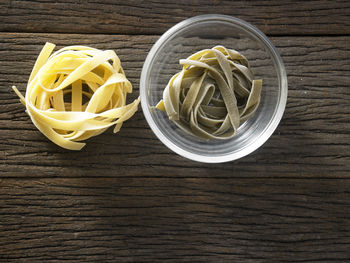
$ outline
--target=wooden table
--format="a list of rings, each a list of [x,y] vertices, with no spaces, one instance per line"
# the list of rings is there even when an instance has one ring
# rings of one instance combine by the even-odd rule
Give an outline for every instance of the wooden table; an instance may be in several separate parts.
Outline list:
[[[83,1],[79,0],[55,1],[5,1],[0,2],[0,256],[0,262],[304,262],[350,262],[350,1],[345,1],[142,1]],[[203,164],[187,160],[173,153],[158,140],[149,128],[140,109],[134,117],[125,123],[120,133],[114,135],[111,130],[90,140],[82,151],[76,152],[61,149],[46,139],[33,125],[10,87],[15,84],[23,92],[37,55],[46,41],[54,42],[59,47],[76,44],[116,50],[135,89],[135,97],[139,94],[139,81],[141,69],[146,56],[155,41],[170,27],[186,18],[204,13],[219,13],[232,15],[250,22],[267,34],[282,56],[287,70],[289,86],[289,97],[284,117],[272,137],[257,151],[237,161],[221,164]]]

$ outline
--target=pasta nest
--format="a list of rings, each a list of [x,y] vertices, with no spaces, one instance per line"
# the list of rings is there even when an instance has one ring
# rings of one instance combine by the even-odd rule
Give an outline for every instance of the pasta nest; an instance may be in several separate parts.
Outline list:
[[[132,93],[132,85],[126,77],[122,68],[120,60],[114,51],[110,50],[104,51],[84,46],[70,46],[63,48],[52,54],[55,44],[46,43],[35,63],[27,85],[25,97],[13,86],[14,90],[20,98],[21,102],[26,106],[26,111],[34,124],[47,138],[61,147],[72,150],[80,150],[86,143],[79,142],[102,133],[109,127],[115,125],[114,133],[119,131],[124,121],[130,118],[137,110],[140,99],[136,99],[131,104],[126,104],[127,93]]]
[[[247,59],[237,51],[220,46],[217,46],[211,49],[206,49],[198,52],[190,56],[186,59],[181,59],[180,63],[183,67],[181,71],[174,75],[170,80],[163,93],[163,99],[157,104],[157,108],[166,112],[169,118],[182,129],[187,132],[196,136],[206,139],[228,139],[234,136],[240,124],[252,117],[259,105],[262,86],[262,80],[255,80]]]

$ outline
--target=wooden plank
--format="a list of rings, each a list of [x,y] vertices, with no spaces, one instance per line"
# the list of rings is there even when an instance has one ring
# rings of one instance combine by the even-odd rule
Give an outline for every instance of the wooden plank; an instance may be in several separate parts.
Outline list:
[[[77,1],[73,0],[57,1],[18,1],[6,0],[0,2],[0,31],[19,32],[90,33],[123,34],[161,34],[175,24],[187,18],[201,14],[216,13],[235,16],[255,25],[267,34],[279,35],[330,34],[350,34],[350,2],[345,0],[341,1],[322,0],[314,1],[279,1],[275,0],[265,1],[226,1],[214,0],[188,1],[184,0],[176,1],[154,1],[114,1],[110,0],[98,1]]]
[[[342,262],[349,260],[350,236],[350,179],[299,179],[189,178],[100,178],[96,178],[63,179],[8,179],[0,181],[0,261],[5,262],[187,262]]]
[[[144,176],[161,177],[276,177],[350,177],[350,106],[349,73],[350,68],[349,43],[350,37],[302,37],[294,38],[278,37],[272,38],[283,58],[286,66],[289,84],[289,96],[286,111],[282,121],[272,137],[257,151],[240,160],[223,164],[210,165],[189,161],[171,152],[157,139],[148,126],[140,110],[134,117],[126,122],[120,133],[114,134],[110,131],[89,140],[87,146],[80,152],[74,152],[61,149],[46,139],[33,125],[10,87],[15,84],[23,91],[35,59],[45,41],[50,41],[60,45],[83,44],[101,48],[117,50],[127,74],[134,86],[135,92],[132,97],[139,96],[138,84],[143,62],[147,53],[158,36],[143,36],[79,35],[4,33],[0,35],[0,54],[2,58],[0,77],[1,102],[0,107],[0,172],[3,177],[94,177],[99,174],[104,177],[140,177]]]

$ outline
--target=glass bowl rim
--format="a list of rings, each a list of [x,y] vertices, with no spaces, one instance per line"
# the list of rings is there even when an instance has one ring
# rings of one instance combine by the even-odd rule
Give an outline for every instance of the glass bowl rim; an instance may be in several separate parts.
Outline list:
[[[232,16],[217,14],[206,14],[192,17],[182,21],[173,26],[164,33],[154,44],[148,54],[142,68],[139,89],[140,89],[141,103],[142,110],[148,124],[153,132],[163,144],[167,146],[171,150],[183,157],[199,162],[206,163],[221,163],[236,160],[249,154],[257,149],[266,142],[276,129],[283,115],[286,106],[288,89],[287,76],[283,62],[279,54],[274,46],[267,37],[267,36],[254,26],[243,20]],[[257,138],[244,147],[235,152],[224,155],[214,156],[206,156],[190,152],[182,148],[175,144],[166,137],[158,127],[154,121],[151,115],[146,98],[147,97],[146,84],[149,77],[150,67],[157,52],[168,40],[172,36],[179,31],[198,23],[205,22],[207,21],[214,22],[228,22],[257,37],[268,49],[271,53],[275,68],[278,74],[279,85],[281,88],[277,106],[272,117],[269,122],[261,133],[260,137]]]

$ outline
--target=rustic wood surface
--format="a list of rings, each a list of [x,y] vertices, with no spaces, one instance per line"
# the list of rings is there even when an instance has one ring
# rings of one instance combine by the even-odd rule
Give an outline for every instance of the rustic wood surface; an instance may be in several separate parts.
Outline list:
[[[0,24],[0,31],[76,33],[80,32],[89,33],[129,34],[161,34],[174,24],[192,16],[209,13],[232,15],[250,22],[257,26],[267,34],[285,35],[324,34],[350,34],[350,23],[349,18],[350,2],[346,0],[329,1],[305,1],[301,0],[297,1],[290,0],[282,1],[271,0],[267,1],[247,1],[197,0],[193,1],[183,0],[158,0],[144,1],[132,0],[124,1],[106,0],[102,1],[96,0],[89,1],[77,0],[50,1],[44,0],[29,1],[25,0],[20,1],[2,0],[0,4],[0,16],[7,21]]]
[[[350,1],[176,1],[123,1],[72,1],[1,1],[0,9],[0,262],[305,262],[350,262]],[[212,165],[189,161],[171,152],[157,139],[148,126],[140,109],[136,115],[125,123],[120,133],[115,135],[110,131],[89,140],[87,146],[80,152],[72,152],[59,148],[46,139],[32,124],[11,88],[14,84],[23,92],[34,62],[44,43],[49,40],[59,47],[74,44],[81,44],[117,51],[127,75],[135,89],[134,98],[139,92],[138,83],[144,59],[153,44],[166,29],[185,18],[204,13],[220,13],[234,15],[254,24],[268,35],[282,56],[288,74],[289,96],[284,117],[272,137],[257,151],[237,161]]]

